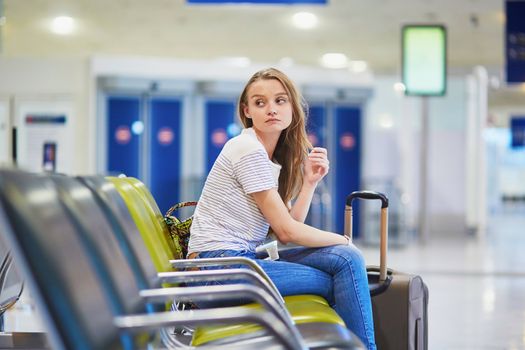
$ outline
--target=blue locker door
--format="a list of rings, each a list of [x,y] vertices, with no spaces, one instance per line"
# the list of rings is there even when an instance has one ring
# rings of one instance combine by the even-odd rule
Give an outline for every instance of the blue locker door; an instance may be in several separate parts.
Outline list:
[[[238,128],[235,123],[236,105],[234,101],[224,101],[210,100],[205,102],[206,136],[206,174],[208,174],[221,150],[226,141],[238,133]]]
[[[326,111],[324,105],[320,104],[310,104],[306,128],[308,137],[314,147],[327,147],[325,142],[326,128]],[[320,229],[329,230],[330,228],[330,224],[327,219],[327,207],[323,201],[326,197],[324,194],[328,190],[327,183],[327,178],[325,178],[321,184],[317,188],[312,200],[305,223]]]
[[[181,180],[180,176],[181,152],[181,116],[182,104],[179,99],[157,98],[152,98],[149,103],[150,128],[149,133],[150,144],[149,151],[149,187],[163,214],[174,204],[180,201],[179,186]]]
[[[307,129],[308,137],[313,146],[326,147],[325,139],[326,133],[326,126],[325,107],[322,105],[310,105],[307,125]]]
[[[334,108],[335,124],[335,171],[335,192],[333,205],[336,225],[336,232],[340,233],[344,233],[344,208],[347,194],[360,189],[360,184],[361,164],[360,160],[361,150],[361,111],[359,107],[339,106]],[[359,228],[358,201],[354,201],[353,206],[355,215],[353,221],[353,233],[355,238],[359,237]]]
[[[127,96],[108,96],[106,100],[107,144],[108,149],[106,169],[109,173],[116,174],[124,173],[128,176],[138,177],[140,173],[139,165],[139,159],[140,135],[133,133],[133,123],[140,121],[140,98]]]

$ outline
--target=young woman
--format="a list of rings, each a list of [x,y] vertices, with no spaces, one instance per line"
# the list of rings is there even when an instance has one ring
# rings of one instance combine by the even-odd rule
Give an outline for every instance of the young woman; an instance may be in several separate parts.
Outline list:
[[[245,128],[239,136],[233,138],[226,143],[209,174],[194,214],[189,245],[189,258],[206,258],[228,256],[244,256],[254,259],[267,273],[283,296],[302,294],[314,294],[324,296],[348,326],[364,343],[370,349],[375,349],[372,313],[365,263],[359,251],[345,236],[317,229],[304,223],[315,188],[330,168],[326,149],[317,147],[312,149],[306,135],[304,105],[302,98],[291,80],[284,73],[271,68],[256,72],[248,82],[239,99],[238,113]],[[255,251],[257,246],[263,243],[270,227],[281,243],[293,243],[304,246],[280,252],[280,259],[276,261],[257,259]]]

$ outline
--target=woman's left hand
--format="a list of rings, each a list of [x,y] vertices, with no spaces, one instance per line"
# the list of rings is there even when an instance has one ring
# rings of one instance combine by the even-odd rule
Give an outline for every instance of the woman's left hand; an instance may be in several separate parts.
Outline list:
[[[328,173],[329,169],[329,161],[327,155],[327,149],[320,147],[314,147],[310,152],[305,160],[304,165],[304,182],[314,186]]]

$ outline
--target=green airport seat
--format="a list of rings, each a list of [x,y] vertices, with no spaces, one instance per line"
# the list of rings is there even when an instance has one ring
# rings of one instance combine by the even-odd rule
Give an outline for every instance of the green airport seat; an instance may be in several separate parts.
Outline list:
[[[117,188],[121,194],[124,193],[123,199],[127,203],[130,201],[141,201],[142,208],[141,212],[143,216],[132,215],[135,220],[147,220],[156,222],[155,226],[157,231],[152,230],[144,231],[143,225],[137,225],[143,236],[153,235],[157,237],[168,237],[168,232],[159,209],[153,197],[145,185],[137,179],[133,178],[108,178]],[[313,295],[297,295],[284,297],[286,307],[292,318],[296,324],[317,323],[324,323],[340,325],[344,327],[344,322],[322,297]],[[251,325],[241,325],[231,325],[227,327],[200,327],[194,332],[193,344],[198,345],[228,337],[252,332],[258,328]],[[169,249],[169,245],[159,245],[154,249]],[[136,210],[137,202],[129,205],[131,211]],[[246,308],[256,308],[256,305],[247,305]],[[136,191],[135,195],[129,186],[130,184]],[[172,254],[170,252],[164,252],[164,256]],[[147,212],[148,219],[144,216]]]
[[[49,177],[9,170],[0,170],[0,228],[12,249],[45,320],[52,349],[137,349],[151,343],[152,331],[164,327],[221,323],[255,322],[266,328],[274,337],[249,340],[251,346],[263,349],[283,348],[290,349],[304,349],[305,345],[290,326],[274,313],[261,310],[235,309],[219,309],[145,313],[144,294],[139,292],[132,274],[122,268],[124,260],[120,254],[111,254],[119,250],[115,242],[109,242],[112,233],[101,209],[90,199],[89,192],[72,181],[60,181],[60,191]],[[246,344],[235,342],[218,349],[245,349]],[[191,287],[178,289],[191,291]],[[167,288],[157,289],[164,293]]]
[[[144,201],[142,196],[136,190],[128,181],[122,178],[112,177],[106,178],[114,184],[117,190],[122,197],[143,239],[158,272],[174,271],[174,269],[169,262],[173,258],[172,251],[172,245],[168,239],[167,230],[165,231],[160,221],[156,221],[155,214],[151,211],[151,207],[144,205]]]

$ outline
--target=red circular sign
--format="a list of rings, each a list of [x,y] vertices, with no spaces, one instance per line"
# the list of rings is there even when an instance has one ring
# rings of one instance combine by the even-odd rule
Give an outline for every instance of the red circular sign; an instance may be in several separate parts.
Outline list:
[[[131,139],[131,132],[129,127],[124,125],[117,127],[117,128],[115,132],[115,139],[118,144],[124,145],[129,143]]]
[[[223,129],[216,129],[212,132],[211,139],[212,143],[217,147],[221,147],[225,144],[228,139],[228,137],[226,131]]]
[[[351,133],[345,133],[341,135],[339,142],[341,147],[345,150],[350,150],[354,148],[355,146],[355,138],[353,134]]]
[[[169,127],[163,127],[158,131],[157,138],[159,143],[165,146],[166,146],[170,145],[173,141],[175,136],[173,130]]]

